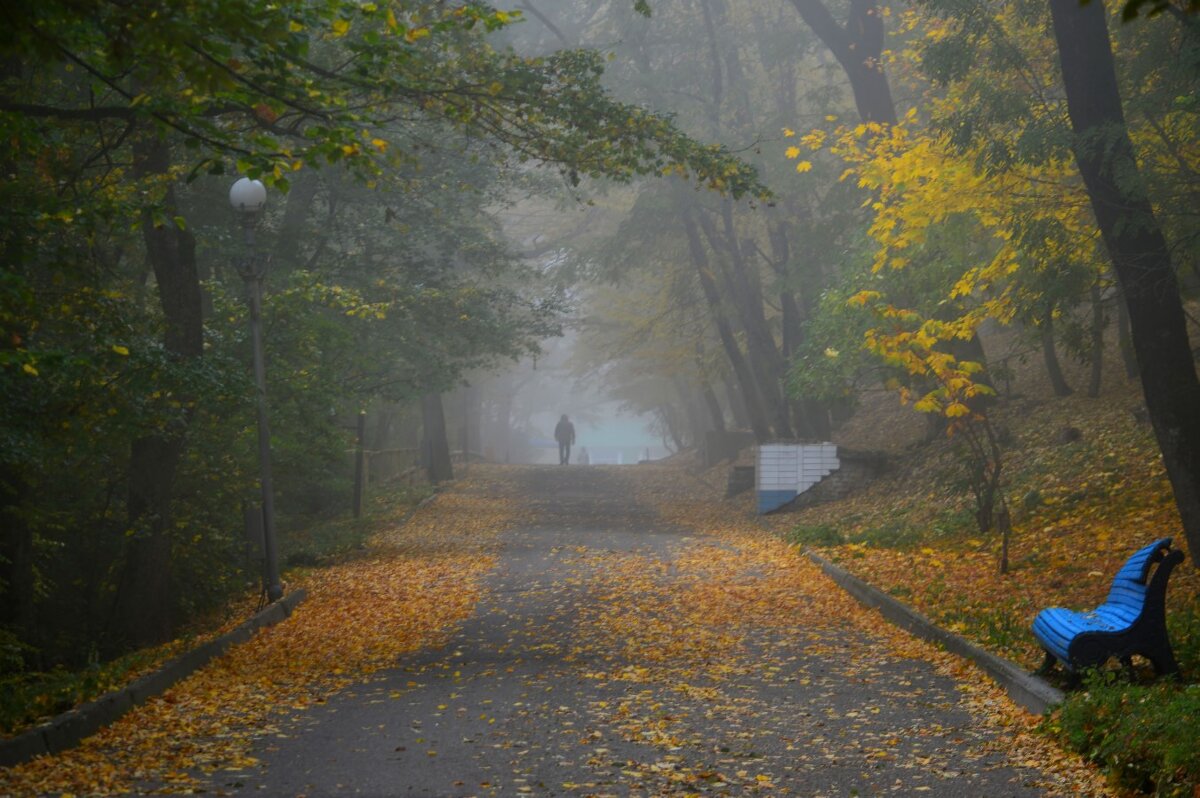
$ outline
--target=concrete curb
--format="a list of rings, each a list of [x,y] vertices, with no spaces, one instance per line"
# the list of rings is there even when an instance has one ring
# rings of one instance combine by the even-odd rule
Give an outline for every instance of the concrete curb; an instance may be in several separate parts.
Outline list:
[[[82,740],[115,721],[133,708],[157,696],[236,645],[247,641],[258,631],[284,621],[306,596],[305,590],[297,590],[283,597],[231,631],[191,650],[122,688],[59,715],[48,722],[14,737],[0,741],[0,767],[7,767],[22,763],[40,755],[56,753],[78,745]]]
[[[950,632],[939,627],[924,615],[910,608],[812,551],[806,551],[807,556],[840,586],[865,606],[878,609],[885,619],[916,636],[942,645],[948,651],[972,661],[986,672],[1004,689],[1015,703],[1033,714],[1042,715],[1064,700],[1064,694],[1040,678],[1027,672],[1014,663],[989,652]]]

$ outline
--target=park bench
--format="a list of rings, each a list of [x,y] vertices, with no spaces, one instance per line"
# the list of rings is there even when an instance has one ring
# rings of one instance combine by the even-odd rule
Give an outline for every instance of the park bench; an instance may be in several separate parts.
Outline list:
[[[1163,538],[1141,549],[1131,556],[1114,577],[1106,602],[1090,612],[1078,612],[1062,608],[1043,609],[1036,618],[1031,629],[1047,654],[1040,672],[1048,672],[1057,661],[1074,674],[1086,668],[1099,666],[1114,656],[1128,668],[1134,654],[1148,658],[1159,675],[1176,673],[1178,669],[1167,635],[1165,601],[1167,584],[1171,571],[1185,558],[1181,551],[1171,549],[1172,538]],[[1150,576],[1154,564],[1159,565]]]

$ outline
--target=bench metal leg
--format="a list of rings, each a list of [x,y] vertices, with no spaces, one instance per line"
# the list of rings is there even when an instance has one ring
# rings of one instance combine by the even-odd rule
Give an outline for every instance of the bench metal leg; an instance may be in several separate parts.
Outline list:
[[[1056,657],[1048,651],[1046,651],[1044,661],[1040,667],[1035,672],[1036,675],[1041,676],[1047,676],[1051,674],[1057,661]]]
[[[1157,676],[1164,676],[1178,674],[1179,668],[1169,644],[1152,652],[1148,652],[1144,655],[1149,659],[1153,666]]]

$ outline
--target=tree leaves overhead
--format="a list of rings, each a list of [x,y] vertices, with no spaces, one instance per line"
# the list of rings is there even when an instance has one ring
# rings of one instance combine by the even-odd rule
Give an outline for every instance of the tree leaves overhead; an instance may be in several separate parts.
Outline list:
[[[230,517],[248,483],[245,309],[229,261],[248,256],[232,237],[223,176],[236,172],[262,179],[272,190],[262,233],[277,259],[265,308],[281,491],[287,506],[320,510],[335,502],[339,483],[328,478],[345,442],[336,415],[371,400],[399,401],[452,386],[469,370],[536,351],[540,338],[557,334],[564,301],[506,254],[492,210],[511,187],[533,185],[532,166],[549,163],[574,184],[588,177],[683,175],[729,195],[767,196],[753,169],[720,146],[705,145],[681,133],[670,118],[612,98],[602,84],[603,60],[584,50],[529,57],[501,47],[501,32],[520,16],[480,2],[308,0],[154,0],[147,3],[51,1],[5,5],[0,12],[0,166],[3,346],[0,350],[0,417],[7,421],[0,446],[0,493],[23,506],[17,548],[62,552],[13,566],[28,580],[78,582],[107,598],[90,604],[96,617],[72,610],[70,595],[53,611],[63,623],[47,661],[88,649],[88,628],[102,628],[125,547],[141,541],[141,522],[127,540],[119,526],[132,473],[175,474],[172,468],[142,468],[128,459],[131,440],[156,435],[190,447],[179,479],[205,506],[163,498],[153,535],[178,537],[181,613],[217,595],[235,575]],[[46,497],[64,449],[76,457],[93,452],[95,490],[63,503],[53,521],[34,497]],[[93,550],[69,543],[64,529],[95,524]],[[50,604],[27,590],[28,635],[38,638],[36,613]],[[188,364],[163,335],[190,344]],[[152,493],[166,498],[175,486],[163,485]],[[112,564],[79,576],[93,562]]]
[[[539,59],[495,50],[486,35],[510,23],[514,16],[477,2],[451,7],[433,2],[374,3],[242,0],[127,5],[114,2],[84,5],[66,0],[6,9],[6,28],[0,52],[25,61],[27,70],[0,83],[0,128],[16,134],[33,119],[110,126],[144,122],[179,136],[196,151],[191,168],[220,172],[235,164],[240,171],[286,189],[289,174],[302,166],[344,162],[367,176],[419,157],[416,148],[403,146],[382,128],[405,128],[418,120],[435,118],[511,147],[522,156],[560,165],[570,175],[604,175],[621,179],[673,169],[730,194],[765,194],[753,171],[720,147],[703,146],[681,134],[668,119],[610,99],[599,84],[603,64],[595,53],[567,51]]]

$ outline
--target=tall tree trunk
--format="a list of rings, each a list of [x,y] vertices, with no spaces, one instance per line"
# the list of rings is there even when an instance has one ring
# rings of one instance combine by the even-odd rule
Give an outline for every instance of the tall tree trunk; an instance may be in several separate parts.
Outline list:
[[[745,430],[751,427],[746,405],[736,382],[729,373],[722,376],[722,384],[732,420],[736,429]]]
[[[662,439],[664,446],[674,453],[680,452],[685,448],[685,444],[678,429],[678,423],[674,406],[670,404],[662,404],[656,410],[662,424]]]
[[[35,568],[33,553],[34,533],[27,519],[27,504],[33,492],[30,482],[33,464],[29,458],[32,454],[23,447],[13,447],[8,454],[14,458],[0,464],[0,624],[13,629],[23,641],[38,646],[36,617]],[[25,230],[17,228],[5,230],[3,244],[0,248],[0,261],[10,268],[19,268],[25,265],[26,250],[36,239]],[[28,338],[28,330],[23,326],[15,329],[15,314],[5,320],[9,326],[0,340],[0,349],[11,355]],[[9,158],[0,165],[5,174],[15,173],[16,167]]]
[[[699,407],[695,393],[681,377],[673,376],[670,380],[671,384],[679,399],[679,403],[683,410],[687,423],[687,436],[673,434],[674,437],[685,445],[698,446],[705,440],[706,433],[711,427],[708,421],[708,417],[703,408]]]
[[[731,205],[725,205],[722,210],[724,221],[724,234],[718,233],[710,221],[702,215],[696,216],[699,225],[714,252],[718,255],[717,262],[725,261],[728,268],[717,268],[746,337],[747,359],[766,413],[777,438],[792,438],[792,432],[782,388],[782,363],[773,337],[765,320],[762,295],[748,274],[748,266],[741,253],[733,223]]]
[[[803,298],[789,289],[787,283],[792,264],[790,240],[787,223],[781,219],[777,219],[767,225],[772,253],[772,264],[782,287],[780,293],[782,333],[782,353],[786,369],[791,367],[798,352],[804,342],[804,322],[810,315]],[[797,399],[788,398],[792,407],[796,433],[801,437],[816,440],[828,440],[832,433],[828,410],[822,402],[802,397]],[[786,395],[787,373],[785,369],[784,382]]]
[[[862,121],[895,124],[897,119],[888,81],[883,66],[884,24],[876,0],[851,0],[846,25],[839,25],[821,0],[792,0],[793,5],[805,22],[831,51],[842,67],[849,80],[859,116]]]
[[[388,402],[378,402],[373,433],[366,443],[366,448],[376,450],[394,448],[392,441],[392,431],[397,418],[398,409],[395,404]]]
[[[129,528],[134,530],[126,548],[124,568],[116,604],[117,643],[140,647],[168,640],[172,633],[171,559],[172,499],[177,468],[184,451],[184,429],[172,428],[133,441],[131,452],[127,511]],[[147,259],[154,272],[165,325],[163,344],[168,356],[180,361],[201,358],[203,349],[202,294],[195,256],[195,241],[189,231],[168,221],[156,227],[151,209],[143,211],[142,227]],[[134,143],[134,175],[141,180],[166,175],[171,162],[167,141],[147,136]],[[172,220],[180,214],[173,185],[167,187],[163,201],[164,219]]]
[[[37,646],[35,615],[35,576],[33,550],[33,533],[23,513],[28,487],[26,479],[18,468],[6,467],[0,470],[0,574],[0,624],[15,630],[22,640]]]
[[[1056,396],[1063,397],[1071,395],[1073,390],[1066,381],[1058,358],[1054,340],[1053,311],[1052,307],[1046,307],[1045,317],[1038,326],[1038,331],[1045,365],[1050,382]]]
[[[747,89],[745,75],[740,60],[739,48],[742,41],[741,36],[725,36],[724,47],[720,47],[720,57],[715,61],[719,70],[722,61],[728,79],[729,95],[733,113],[733,129],[744,132],[756,130],[751,105],[752,92]],[[728,7],[725,0],[705,0],[704,5],[712,10],[711,19],[717,28],[727,31],[731,29],[728,17]],[[710,38],[715,38],[710,29]]]
[[[1102,388],[1104,343],[1104,335],[1106,324],[1106,318],[1104,312],[1102,291],[1098,281],[1092,284],[1090,288],[1090,298],[1092,310],[1091,339],[1089,356],[1090,360],[1090,374],[1087,395],[1090,399],[1099,397]]]
[[[422,445],[429,482],[434,484],[454,479],[454,474],[450,454],[444,410],[440,393],[431,392],[423,395],[421,400],[424,431]]]
[[[760,388],[764,395],[770,397],[768,407],[773,412],[775,433],[780,438],[794,438],[786,395],[785,382],[787,366],[765,317],[763,292],[755,265],[738,239],[731,200],[724,198],[720,204],[726,245],[733,271],[734,282],[740,297],[741,314],[747,334],[748,348],[759,366],[763,383]]]
[[[1200,384],[1192,354],[1178,284],[1167,243],[1147,195],[1124,120],[1103,1],[1097,0],[1083,6],[1076,0],[1051,0],[1050,4],[1075,142],[1075,155],[1102,236],[1125,295],[1146,405],[1172,486],[1193,563],[1200,566]]]
[[[507,463],[511,461],[512,404],[513,396],[513,391],[510,378],[506,377],[500,385],[501,394],[497,401],[495,438],[496,442],[496,457],[500,462]]]
[[[761,442],[769,441],[772,436],[765,409],[754,378],[725,315],[718,290],[710,270],[710,264],[694,217],[690,208],[685,208],[683,218],[691,256],[721,342],[740,389],[747,414],[747,420],[757,440]]]
[[[481,386],[475,383],[470,383],[464,387],[465,395],[464,401],[466,417],[464,421],[464,428],[466,432],[466,443],[472,452],[482,453],[482,437],[483,392]]]
[[[724,229],[723,241],[719,241],[708,220],[701,216],[697,218],[715,254],[728,254],[728,269],[720,269],[729,287],[730,299],[745,332],[746,360],[758,389],[758,395],[777,437],[792,438],[791,423],[782,387],[783,370],[777,348],[764,318],[761,290],[754,290],[746,261],[740,250],[733,218],[732,200],[724,199],[721,206]],[[724,0],[700,0],[700,9],[707,36],[711,79],[708,110],[710,134],[718,138],[722,132],[722,104],[727,93],[733,98],[734,128],[744,129],[752,127],[752,116],[736,41],[727,38],[723,47],[717,31],[727,29],[727,8]]]
[[[711,384],[705,379],[701,385],[701,393],[704,404],[708,412],[710,421],[710,428],[715,431],[723,433],[727,431],[723,409]]]
[[[695,364],[697,371],[697,377],[700,387],[701,397],[710,417],[711,429],[724,433],[727,429],[725,415],[713,386],[706,372],[704,345],[701,341],[697,341],[695,347]],[[701,443],[701,440],[697,440],[697,444]]]
[[[273,272],[287,274],[302,268],[306,265],[301,255],[301,243],[306,241],[305,226],[311,213],[320,184],[319,176],[307,170],[297,175],[288,192],[281,222],[273,251],[274,257]]]

